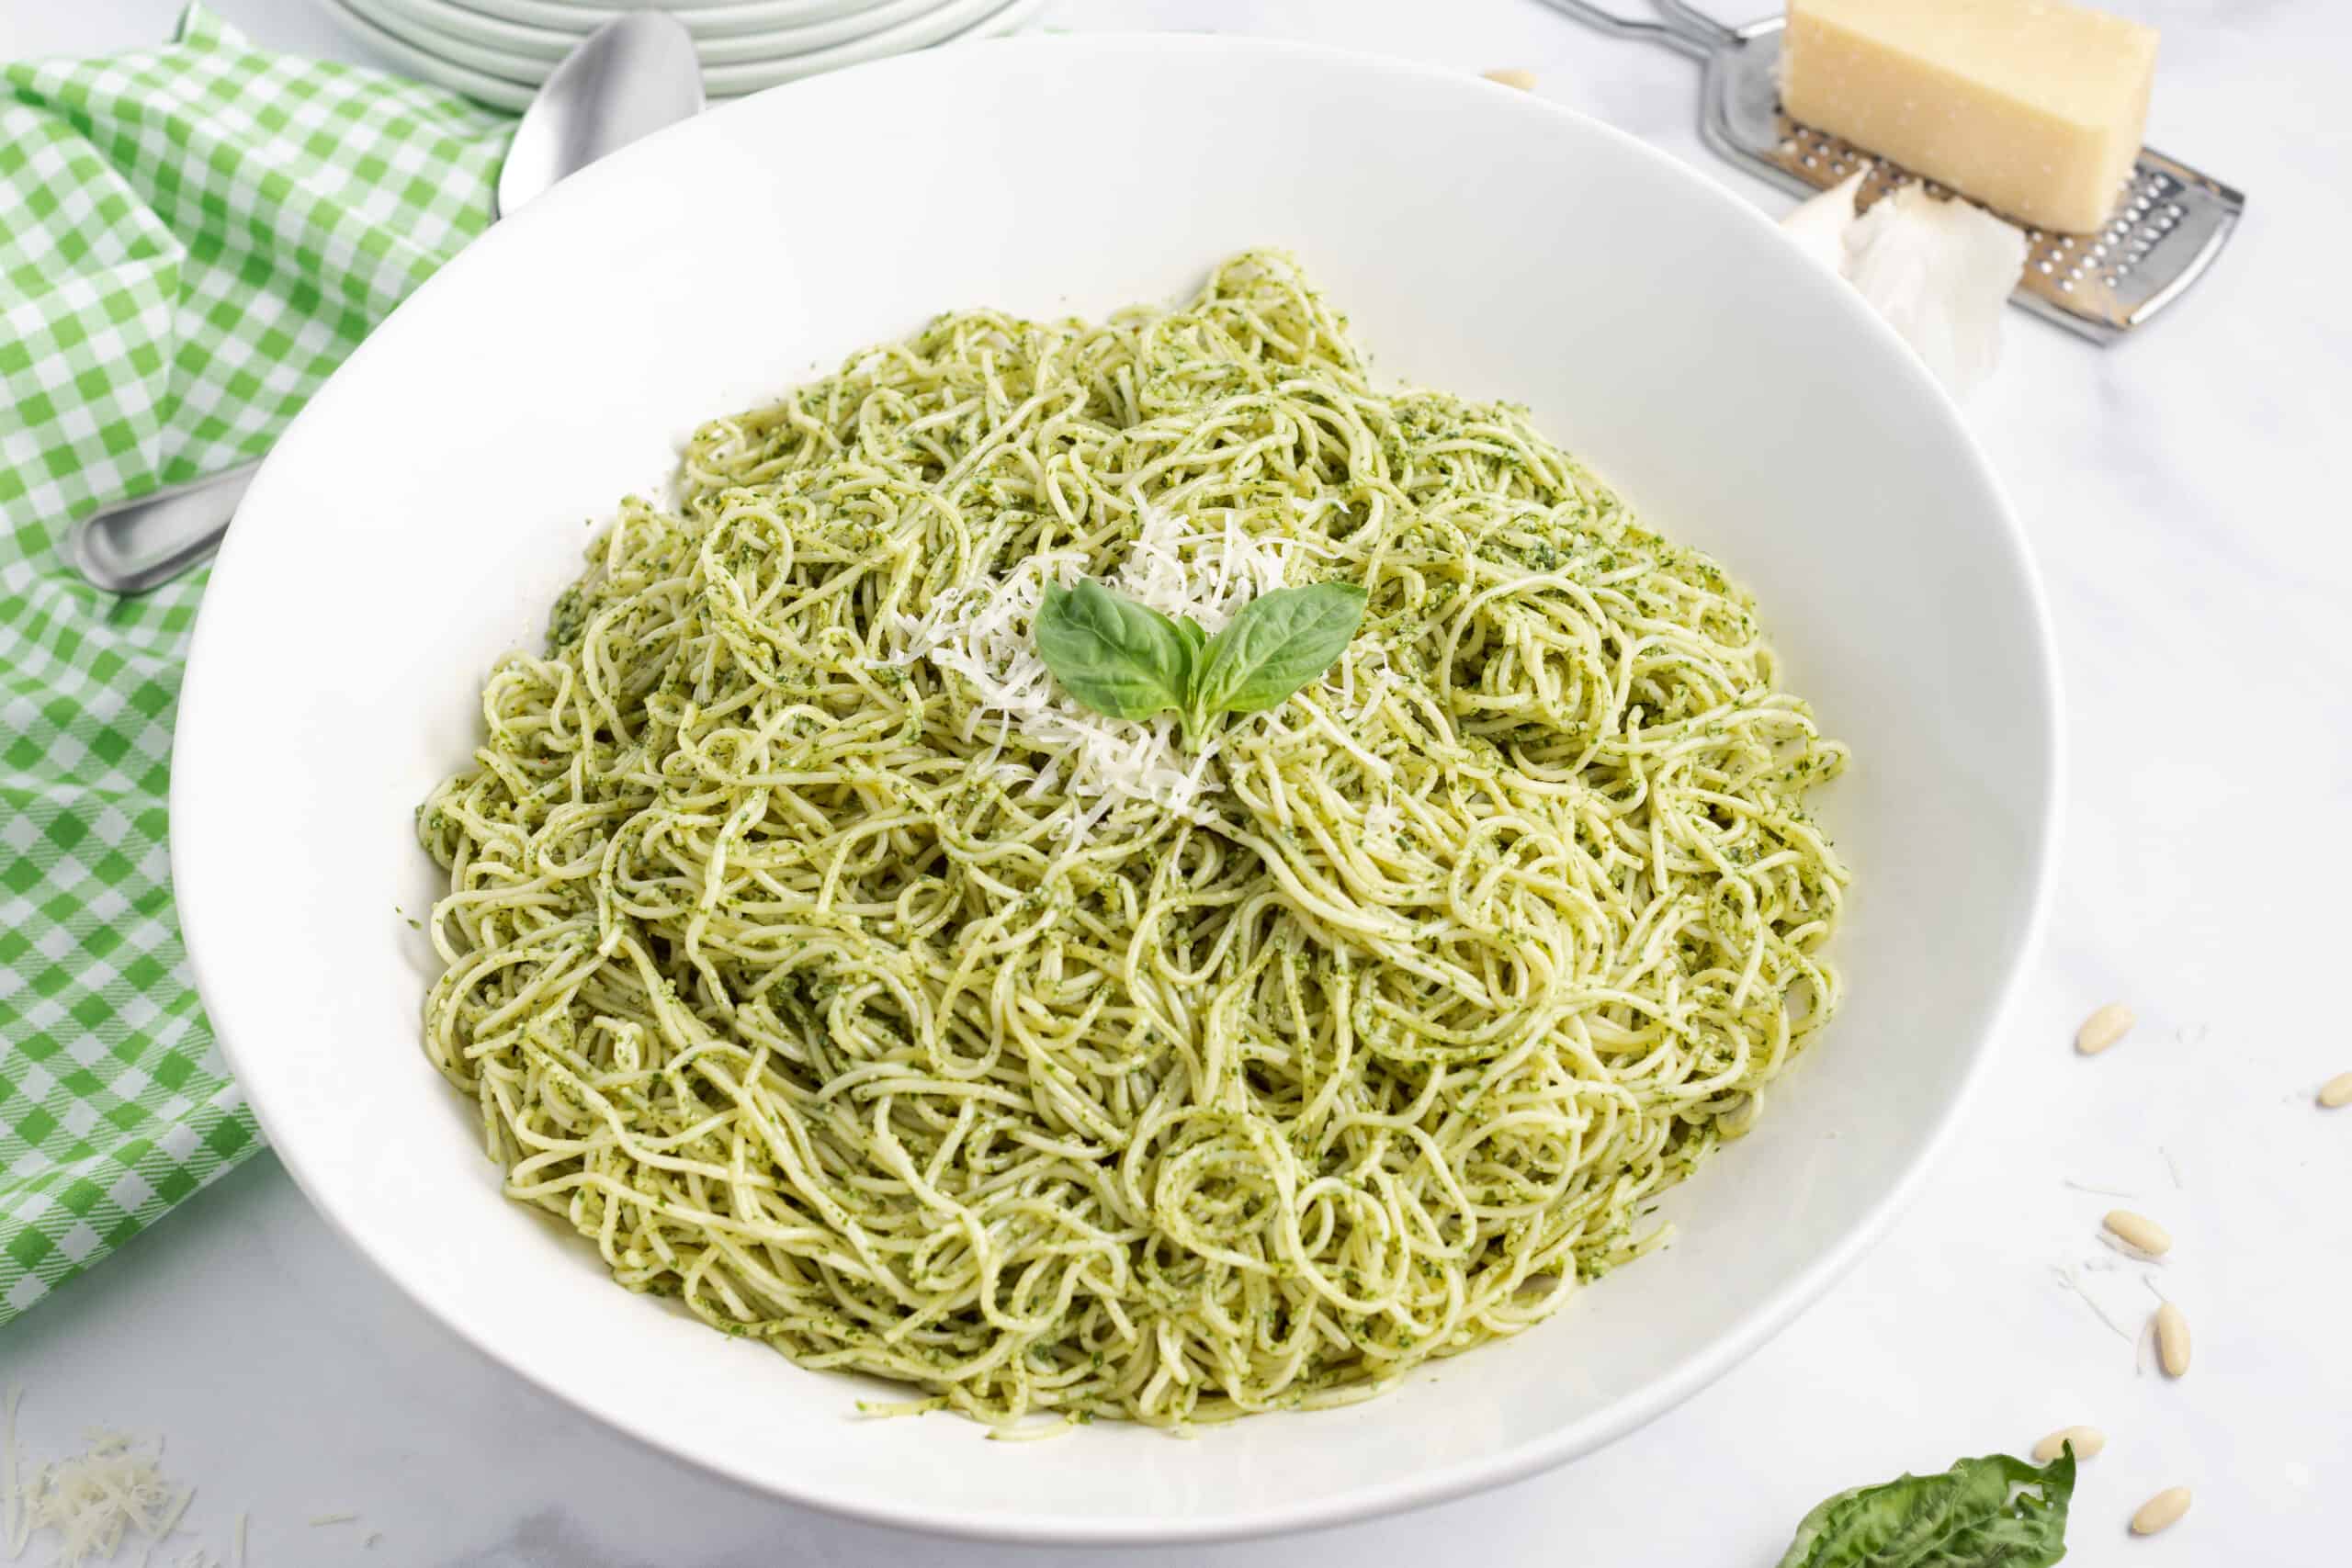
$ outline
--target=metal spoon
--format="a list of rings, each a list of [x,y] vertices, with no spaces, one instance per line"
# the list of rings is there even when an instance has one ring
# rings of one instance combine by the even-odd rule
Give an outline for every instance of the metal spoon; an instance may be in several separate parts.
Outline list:
[[[494,191],[493,218],[506,217],[563,178],[634,140],[700,112],[706,100],[692,34],[671,15],[637,9],[610,20],[577,45],[544,80],[517,126]],[[150,592],[212,554],[260,462],[100,508],[77,523],[67,540],[67,558],[85,579],[103,591],[128,596]]]

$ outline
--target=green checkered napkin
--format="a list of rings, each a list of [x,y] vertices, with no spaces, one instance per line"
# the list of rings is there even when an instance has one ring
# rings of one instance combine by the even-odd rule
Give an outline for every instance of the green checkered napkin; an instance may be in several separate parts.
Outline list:
[[[192,987],[172,904],[165,844],[168,757],[187,638],[207,576],[201,570],[146,598],[117,602],[82,583],[60,555],[71,524],[92,508],[258,457],[328,373],[396,303],[490,220],[490,189],[511,121],[445,92],[368,71],[265,53],[194,6],[170,44],[105,60],[7,64],[0,95],[0,1323],[26,1308],[253,1151],[258,1134],[236,1086],[226,1075]]]

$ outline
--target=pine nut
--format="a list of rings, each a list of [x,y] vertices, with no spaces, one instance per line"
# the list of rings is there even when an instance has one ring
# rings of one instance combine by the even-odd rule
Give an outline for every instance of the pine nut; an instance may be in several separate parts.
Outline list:
[[[2133,1516],[2131,1522],[2132,1532],[2138,1535],[2152,1535],[2166,1529],[2177,1523],[2188,1510],[2192,1495],[2187,1486],[2175,1486],[2160,1492],[2147,1501]]]
[[[2105,1228],[2117,1238],[2141,1252],[2152,1257],[2162,1256],[2171,1248],[2172,1239],[2164,1227],[2136,1213],[2119,1209],[2109,1212],[2104,1218]]]
[[[2178,1379],[2189,1369],[2191,1359],[2190,1335],[2186,1317],[2175,1303],[2165,1302],[2154,1315],[2161,1364],[2168,1376]]]
[[[2066,1444],[2071,1443],[2076,1460],[2087,1460],[2097,1456],[2104,1448],[2106,1439],[2102,1432],[2089,1426],[2074,1426],[2052,1432],[2039,1441],[2031,1451],[2036,1462],[2047,1463],[2058,1458]]]
[[[2131,1008],[2121,1003],[2109,1003],[2094,1011],[2079,1027],[2075,1039],[2077,1052],[2086,1055],[2096,1055],[2105,1051],[2121,1041],[2136,1022],[2136,1016]]]
[[[1510,87],[1523,91],[1532,91],[1538,80],[1532,72],[1516,68],[1499,68],[1482,73],[1485,79]]]
[[[2323,1108],[2338,1109],[2352,1103],[2352,1070],[2336,1075],[2322,1085],[2318,1091],[2318,1102]]]

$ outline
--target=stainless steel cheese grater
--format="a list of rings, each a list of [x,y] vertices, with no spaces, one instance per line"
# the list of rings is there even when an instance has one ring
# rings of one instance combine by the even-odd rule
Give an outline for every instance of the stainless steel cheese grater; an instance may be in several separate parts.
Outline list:
[[[2245,208],[2242,193],[2150,148],[2145,147],[2107,226],[2095,235],[2050,234],[2029,227],[2026,270],[2012,302],[2095,342],[2108,343],[2145,323],[2183,294],[2221,253]],[[1860,208],[1917,177],[1894,164],[1790,119],[1781,109],[1777,83],[1782,20],[1772,17],[1736,29],[1709,17],[1683,0],[1653,0],[1657,20],[1631,18],[1587,0],[1545,0],[1555,8],[1612,34],[1656,42],[1698,60],[1702,67],[1702,135],[1716,152],[1789,191],[1804,194],[1834,186],[1858,167],[1871,168],[1857,202]],[[1926,182],[1931,194],[1949,194],[1934,182]]]

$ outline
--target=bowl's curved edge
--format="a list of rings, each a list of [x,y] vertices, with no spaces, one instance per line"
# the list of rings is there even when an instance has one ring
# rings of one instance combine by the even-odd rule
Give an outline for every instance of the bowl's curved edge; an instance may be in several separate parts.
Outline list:
[[[1888,326],[1855,297],[1849,309],[1885,343],[1897,346],[1997,506],[2000,533],[2030,608],[2036,662],[2042,675],[2044,774],[2027,917],[2010,945],[1989,1017],[1962,1080],[1907,1168],[1837,1247],[1753,1308],[1740,1325],[1645,1389],[1538,1441],[1433,1470],[1408,1485],[1384,1485],[1335,1494],[1312,1503],[1205,1520],[1176,1515],[1107,1521],[1050,1515],[1008,1515],[979,1520],[914,1506],[870,1507],[774,1481],[641,1433],[590,1398],[503,1359],[390,1265],[319,1196],[303,1161],[277,1138],[266,1098],[245,1089],[258,1122],[287,1171],[329,1224],[398,1290],[459,1340],[494,1363],[645,1447],[763,1495],[865,1523],[958,1539],[1048,1545],[1197,1544],[1279,1535],[1370,1520],[1523,1479],[1618,1439],[1682,1404],[1773,1338],[1879,1241],[1914,1199],[1986,1077],[2052,905],[2064,776],[2063,698],[2046,592],[2015,508],[1952,401]],[[1136,51],[1250,51],[1347,62],[1413,77],[1455,78],[1459,72],[1374,53],[1281,40],[1190,34],[1038,35],[986,40],[990,49],[1106,52]],[[1579,111],[1530,97],[1527,107],[1573,122],[1628,149],[1660,175],[1768,228],[1771,220],[1665,152]],[[212,1018],[203,922],[185,916],[204,902],[175,830],[169,857],[191,974]],[[192,631],[175,729],[205,707],[209,594]],[[925,51],[865,63],[828,76],[944,69],[953,56]],[[336,383],[376,345],[365,342],[312,399],[288,434],[336,397]],[[197,815],[184,787],[176,734],[169,820]],[[613,154],[605,164],[630,162],[696,122],[686,122]],[[708,115],[741,115],[766,97],[809,85],[794,83],[718,107]],[[234,1074],[240,1061],[232,1031],[214,1018],[215,1038]],[[398,308],[404,310],[442,289],[451,269],[445,267]],[[247,494],[268,499],[272,479],[266,460]],[[215,570],[239,558],[237,532],[231,529]],[[507,221],[528,224],[528,210]]]

